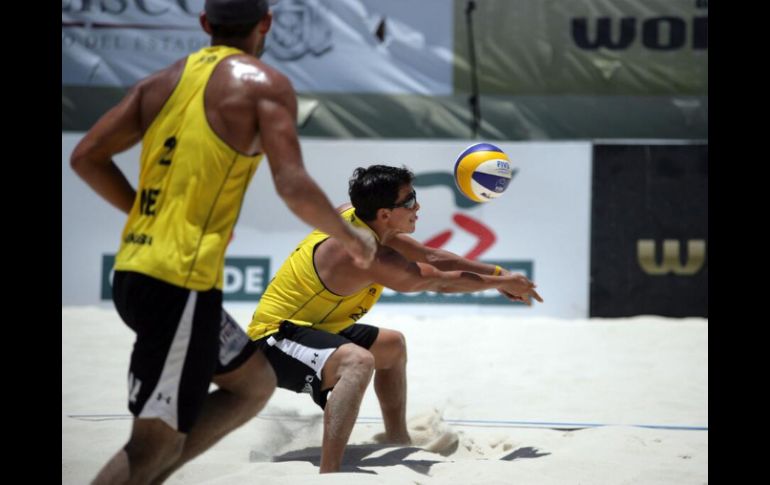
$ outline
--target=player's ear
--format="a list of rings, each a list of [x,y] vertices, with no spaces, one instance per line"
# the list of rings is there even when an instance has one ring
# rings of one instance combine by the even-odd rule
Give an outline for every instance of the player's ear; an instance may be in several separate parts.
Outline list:
[[[270,29],[272,24],[272,12],[268,11],[266,14],[258,24],[259,33],[265,36]]]
[[[391,209],[384,208],[380,208],[379,210],[378,208],[376,215],[376,219],[385,222],[390,218],[391,214]]]
[[[206,15],[205,11],[202,11],[199,16],[199,21],[202,28],[207,34],[212,35],[212,32],[211,27]]]

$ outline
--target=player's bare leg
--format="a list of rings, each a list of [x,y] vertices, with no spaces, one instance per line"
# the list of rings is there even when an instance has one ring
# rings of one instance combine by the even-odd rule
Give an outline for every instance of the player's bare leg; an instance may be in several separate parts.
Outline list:
[[[407,430],[406,419],[406,368],[407,356],[405,339],[402,333],[393,330],[380,328],[377,338],[370,349],[375,359],[374,389],[378,397],[384,421],[386,442],[396,444],[410,444],[411,440]]]
[[[96,485],[117,483],[132,484],[142,484],[149,483],[175,462],[181,454],[185,439],[185,434],[178,432],[159,419],[155,418],[147,419],[134,419],[131,436],[124,448],[117,452],[101,470],[92,483]]]
[[[180,467],[212,446],[222,438],[255,416],[262,410],[276,388],[276,377],[274,371],[262,352],[255,352],[243,365],[227,373],[214,376],[213,382],[220,388],[207,396],[202,412],[189,434],[179,459],[164,473],[156,479],[154,483],[161,483]]]
[[[370,352],[352,343],[340,346],[329,358],[324,366],[322,373],[322,389],[334,388],[329,397],[324,410],[324,427],[320,468],[320,473],[326,473],[339,471],[346,446],[355,423],[363,396],[374,371],[374,358]]]

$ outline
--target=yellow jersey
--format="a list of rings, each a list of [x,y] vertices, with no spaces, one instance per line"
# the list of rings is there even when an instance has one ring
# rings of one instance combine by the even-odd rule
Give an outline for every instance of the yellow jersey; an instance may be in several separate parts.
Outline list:
[[[310,327],[332,333],[337,333],[352,325],[370,310],[380,297],[383,289],[382,285],[372,284],[351,295],[342,296],[329,291],[322,283],[315,269],[313,258],[317,246],[330,237],[327,233],[315,229],[299,245],[282,265],[262,296],[247,331],[252,340],[257,340],[277,332],[282,321],[288,320],[297,325]],[[355,215],[354,208],[342,211],[342,217],[355,226],[370,230],[377,237],[369,227]]]
[[[215,67],[226,57],[243,53],[240,49],[224,46],[214,46],[204,48],[188,56],[181,78],[171,95],[143,137],[137,195],[122,234],[121,246],[116,256],[115,269],[139,272],[178,286],[200,291],[223,287],[224,255],[241,207],[248,185],[262,158],[262,154],[247,156],[237,152],[223,141],[208,124],[204,104],[205,89]]]

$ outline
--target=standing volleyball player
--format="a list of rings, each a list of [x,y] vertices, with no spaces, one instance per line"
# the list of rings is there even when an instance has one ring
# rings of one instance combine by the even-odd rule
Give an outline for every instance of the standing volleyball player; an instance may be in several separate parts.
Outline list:
[[[287,206],[304,221],[334,235],[359,265],[368,266],[376,249],[372,235],[346,224],[304,169],[295,127],[297,103],[293,88],[285,76],[258,60],[272,20],[267,0],[207,0],[199,21],[211,38],[211,45],[138,82],[117,105],[100,118],[73,151],[71,167],[103,198],[128,215],[115,265],[113,300],[122,319],[136,334],[129,370],[129,408],[134,416],[131,437],[96,476],[96,483],[147,483],[164,479],[173,468],[205,449],[255,414],[272,392],[276,381],[262,355],[237,336],[238,327],[223,316],[222,295],[225,250],[238,216],[246,189],[263,155],[267,155],[275,187]],[[135,191],[111,158],[141,141],[139,187]],[[220,356],[220,331],[226,336],[228,347]],[[208,394],[211,378],[221,389]]]
[[[534,284],[522,275],[509,273],[500,267],[466,259],[450,252],[425,246],[407,235],[414,232],[420,206],[412,183],[413,173],[407,169],[381,165],[355,169],[349,185],[350,204],[338,208],[350,223],[371,233],[379,242],[375,260],[369,268],[357,267],[339,239],[320,230],[314,231],[301,242],[278,271],[263,295],[247,331],[265,353],[276,374],[279,386],[297,392],[307,392],[324,411],[324,428],[320,466],[321,473],[338,471],[365,391],[374,372],[374,388],[380,404],[388,443],[410,443],[405,419],[406,401],[406,348],[404,336],[400,332],[359,323],[378,300],[384,287],[403,292],[430,291],[445,293],[467,293],[495,288],[512,300],[529,302],[530,296],[542,302]]]

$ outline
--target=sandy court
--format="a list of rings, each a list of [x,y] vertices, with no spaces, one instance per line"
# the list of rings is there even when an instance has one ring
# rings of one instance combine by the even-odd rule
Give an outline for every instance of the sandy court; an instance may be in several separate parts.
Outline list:
[[[321,436],[321,410],[306,396],[278,389],[262,413],[172,476],[167,483],[355,484],[501,484],[505,483],[700,484],[708,483],[708,321],[704,319],[666,319],[655,317],[609,320],[567,320],[514,317],[510,315],[453,311],[437,318],[403,313],[397,307],[379,306],[364,321],[404,332],[409,350],[407,416],[415,447],[394,447],[377,444],[377,435],[383,430],[376,398],[370,385],[345,456],[344,474],[317,475]],[[133,335],[110,307],[62,307],[62,484],[86,483],[127,439],[131,422],[126,405],[126,373]],[[227,307],[243,326],[254,309],[245,304]]]

